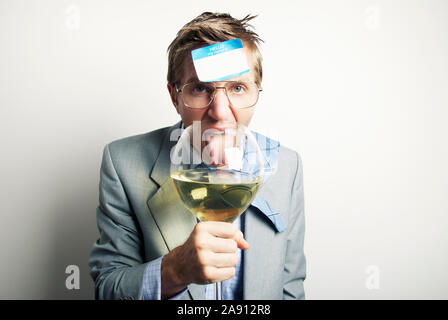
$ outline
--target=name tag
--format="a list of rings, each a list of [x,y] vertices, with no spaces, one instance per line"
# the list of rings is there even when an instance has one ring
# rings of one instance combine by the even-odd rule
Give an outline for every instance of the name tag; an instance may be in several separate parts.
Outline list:
[[[241,75],[250,71],[247,61],[242,42],[239,38],[226,41],[191,51],[192,57],[196,72],[200,81],[207,82],[214,82],[224,80]]]

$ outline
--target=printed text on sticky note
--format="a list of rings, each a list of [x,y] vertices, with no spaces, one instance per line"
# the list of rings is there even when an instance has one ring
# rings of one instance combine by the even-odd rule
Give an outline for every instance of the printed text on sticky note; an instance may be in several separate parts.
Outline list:
[[[241,39],[233,39],[227,41],[194,50],[191,53],[196,72],[200,81],[207,82],[211,82],[220,81],[241,75],[250,71],[244,51],[243,45]]]

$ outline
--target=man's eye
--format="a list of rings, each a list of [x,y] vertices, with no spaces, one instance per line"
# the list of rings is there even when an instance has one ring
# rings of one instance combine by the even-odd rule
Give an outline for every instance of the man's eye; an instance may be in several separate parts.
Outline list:
[[[240,84],[236,84],[232,86],[232,92],[235,93],[241,93],[245,92],[245,88],[244,85]]]
[[[206,87],[202,85],[196,85],[193,89],[194,92],[201,93],[206,91]]]
[[[209,86],[202,84],[197,84],[193,86],[192,92],[195,94],[211,94],[209,93],[213,92],[213,88]]]

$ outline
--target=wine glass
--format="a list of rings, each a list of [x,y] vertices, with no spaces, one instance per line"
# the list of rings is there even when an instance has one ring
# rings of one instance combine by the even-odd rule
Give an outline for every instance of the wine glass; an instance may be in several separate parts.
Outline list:
[[[195,122],[184,130],[178,141],[171,151],[171,163],[170,174],[177,192],[184,205],[201,221],[221,221],[231,223],[246,210],[256,195],[265,177],[265,171],[263,155],[255,137],[246,126],[236,123],[222,123],[218,126],[201,128],[201,122]],[[217,282],[215,291],[217,300],[222,300],[222,282]]]

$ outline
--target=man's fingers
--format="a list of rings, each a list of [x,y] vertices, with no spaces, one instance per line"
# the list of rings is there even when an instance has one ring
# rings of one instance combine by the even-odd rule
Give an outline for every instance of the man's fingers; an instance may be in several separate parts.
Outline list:
[[[238,230],[232,238],[225,238],[213,237],[210,241],[211,250],[215,252],[235,252],[237,248],[244,250],[248,249],[250,247],[248,242],[245,240],[243,235],[241,231]]]
[[[213,252],[234,252],[238,248],[245,250],[249,248],[249,244],[244,238],[243,233],[239,230],[232,224],[223,222],[208,221],[210,222],[200,222],[196,227],[198,232],[206,231],[209,234],[213,236],[213,238],[209,239],[209,245]]]
[[[211,237],[209,240],[209,247],[212,252],[219,253],[233,253],[236,251],[238,246],[237,242],[233,239],[228,239],[215,237]]]
[[[238,258],[237,254],[233,253],[211,253],[210,260],[211,265],[218,268],[224,268],[235,267],[238,262]]]
[[[245,240],[242,232],[233,225],[229,223],[221,222],[201,222],[196,225],[193,235],[193,244],[196,251],[200,268],[199,270],[200,284],[203,281],[210,281],[214,282],[229,279],[235,275],[235,267],[238,262],[238,256],[236,252],[238,248],[246,249],[250,246]]]
[[[214,282],[227,280],[235,276],[236,270],[234,267],[227,267],[221,268],[211,267],[212,266],[205,268],[203,272],[203,276],[206,280]]]
[[[207,221],[209,222],[202,222],[197,225],[202,224],[202,227],[206,229],[208,232],[214,236],[221,238],[233,238],[238,230],[233,224],[225,222],[211,221]]]

